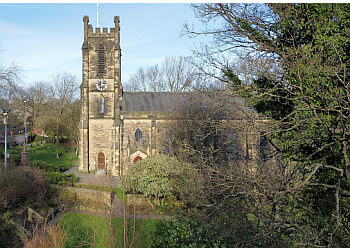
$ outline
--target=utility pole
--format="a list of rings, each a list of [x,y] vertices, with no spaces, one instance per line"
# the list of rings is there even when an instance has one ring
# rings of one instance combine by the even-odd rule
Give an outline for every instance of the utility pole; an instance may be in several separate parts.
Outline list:
[[[1,109],[2,115],[4,116],[5,130],[5,156],[4,154],[5,162],[4,168],[6,171],[7,165],[7,120],[8,114],[11,110],[10,109],[6,111],[4,110],[6,109]]]

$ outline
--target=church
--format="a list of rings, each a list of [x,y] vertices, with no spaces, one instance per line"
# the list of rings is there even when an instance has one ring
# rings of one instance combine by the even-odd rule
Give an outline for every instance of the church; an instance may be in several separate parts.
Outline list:
[[[187,92],[123,92],[121,79],[120,17],[114,16],[115,27],[109,28],[93,28],[89,21],[89,17],[84,15],[84,41],[82,47],[82,73],[81,94],[81,103],[79,171],[97,174],[109,174],[113,176],[123,176],[129,165],[153,155],[168,153],[169,149],[167,142],[169,134],[169,124],[174,118],[174,113],[180,114],[178,107],[185,103],[188,107],[199,104],[192,101],[193,93]],[[235,141],[242,141],[241,152],[245,158],[253,159],[259,156],[259,145],[261,144],[259,119],[253,119],[254,111],[244,106],[244,102],[238,98],[232,98],[232,102],[237,111],[234,116],[224,118],[223,122],[228,122],[240,139]],[[245,133],[239,131],[244,129]]]

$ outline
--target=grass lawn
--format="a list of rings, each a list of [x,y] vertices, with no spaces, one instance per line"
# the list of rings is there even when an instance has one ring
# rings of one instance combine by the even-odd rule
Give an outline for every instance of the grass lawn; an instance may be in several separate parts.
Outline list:
[[[49,143],[41,144],[37,140],[27,145],[28,158],[30,162],[36,161],[41,162],[55,166],[58,170],[60,166],[65,166],[66,170],[73,166],[77,162],[78,158],[75,154],[75,150],[66,146],[55,144]],[[21,158],[22,154],[21,154],[23,147],[21,146],[12,148],[8,148],[8,153],[11,155],[9,160],[15,162],[19,162]],[[59,158],[57,158],[57,154],[61,154]],[[4,152],[4,148],[2,148],[1,151]],[[43,140],[41,137],[39,140]]]
[[[150,247],[154,233],[158,224],[160,226],[161,221],[156,220],[126,219],[126,234],[124,235],[124,218],[113,218],[111,219],[107,217],[72,213],[63,214],[60,224],[68,238],[67,239],[64,244],[65,248],[97,247],[101,248],[124,247],[124,241],[126,247],[141,248]]]

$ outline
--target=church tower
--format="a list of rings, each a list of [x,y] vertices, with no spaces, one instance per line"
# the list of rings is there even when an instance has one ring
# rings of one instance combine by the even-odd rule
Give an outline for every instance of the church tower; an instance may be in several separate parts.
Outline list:
[[[82,74],[81,97],[80,143],[79,144],[80,153],[79,170],[84,172],[103,173],[108,173],[117,176],[121,175],[120,158],[120,125],[121,119],[120,108],[122,96],[121,73],[120,24],[120,20],[118,16],[114,17],[115,27],[109,29],[103,28],[101,33],[100,28],[94,28],[89,23],[89,17],[84,15],[84,41],[82,47]]]

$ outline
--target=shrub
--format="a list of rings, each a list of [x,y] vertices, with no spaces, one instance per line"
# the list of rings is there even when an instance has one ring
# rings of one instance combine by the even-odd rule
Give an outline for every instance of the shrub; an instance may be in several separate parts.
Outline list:
[[[22,247],[21,237],[20,239],[19,233],[15,225],[15,224],[8,220],[4,219],[0,219],[0,248],[6,248],[15,247],[17,247],[15,248]]]
[[[180,162],[174,157],[163,155],[158,155],[156,156],[151,156],[130,166],[126,175],[124,178],[124,184],[126,192],[135,193],[141,193],[149,198],[153,197],[157,203],[157,205],[160,205],[160,198],[164,198],[170,196],[175,195],[182,200],[187,201],[185,196],[196,194],[192,197],[197,197],[202,194],[202,181],[197,172],[191,165]]]
[[[51,164],[45,163],[47,162],[36,160],[34,160],[30,162],[30,167],[33,168],[38,168],[44,170],[48,172],[55,172],[59,171],[59,167],[55,166]]]
[[[62,173],[61,176],[62,185],[73,186],[76,181],[76,175],[73,173],[66,174]]]
[[[229,208],[213,210],[209,216],[196,212],[190,211],[183,212],[179,211],[174,215],[173,215],[171,220],[162,222],[161,226],[157,228],[152,247],[163,248],[161,247],[176,248],[208,248],[229,247],[233,248],[242,247],[259,247],[259,239],[251,240],[257,233],[256,223],[246,220],[244,214],[237,212],[237,208],[233,206]],[[264,235],[264,240],[270,236],[268,235]],[[262,247],[269,247],[267,244]],[[265,230],[263,229],[258,232]]]
[[[23,156],[19,153],[15,153],[17,154],[12,154],[10,158],[9,157],[8,162],[13,164],[15,165],[19,165],[22,157]]]
[[[75,174],[73,173],[66,174],[57,172],[49,172],[44,174],[49,178],[51,184],[55,184],[69,186],[73,186],[77,179]]]
[[[49,178],[51,184],[58,184],[61,179],[61,176],[59,172],[49,172],[44,174]]]
[[[11,167],[0,171],[0,212],[5,211],[9,209],[13,209],[25,205],[31,205],[29,206],[39,205],[48,200],[50,188],[48,179],[44,175],[41,170],[19,167]]]

